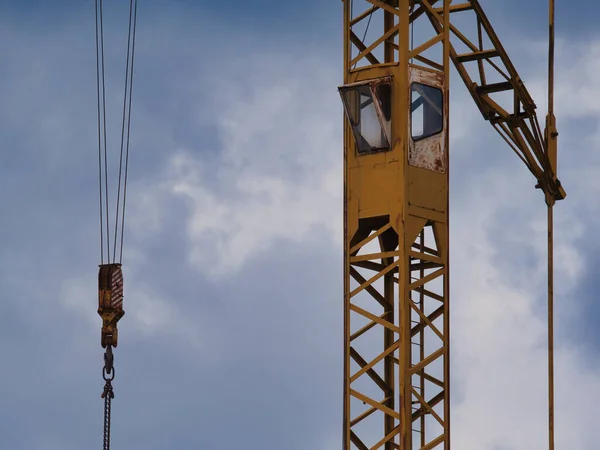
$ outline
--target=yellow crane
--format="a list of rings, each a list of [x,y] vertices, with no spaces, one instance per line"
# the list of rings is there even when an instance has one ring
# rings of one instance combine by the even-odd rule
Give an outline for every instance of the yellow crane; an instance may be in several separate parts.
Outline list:
[[[449,166],[449,76],[452,63],[483,116],[494,127],[535,178],[548,206],[548,309],[549,449],[554,449],[552,221],[553,204],[566,196],[557,175],[557,134],[553,107],[554,33],[554,0],[550,0],[550,22],[548,112],[544,131],[538,122],[535,104],[502,45],[478,0],[344,0],[344,85],[339,88],[345,110],[344,145],[344,365],[343,450],[411,450],[450,449],[450,429]]]

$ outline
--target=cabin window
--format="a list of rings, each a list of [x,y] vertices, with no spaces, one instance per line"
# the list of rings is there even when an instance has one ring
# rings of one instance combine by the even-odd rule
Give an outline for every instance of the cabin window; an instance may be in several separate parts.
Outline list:
[[[347,117],[350,123],[358,150],[362,154],[389,150],[391,146],[391,83],[375,80],[361,84],[339,87]]]
[[[411,87],[411,133],[413,140],[420,140],[440,133],[443,129],[443,94],[440,89],[418,83],[413,83]]]

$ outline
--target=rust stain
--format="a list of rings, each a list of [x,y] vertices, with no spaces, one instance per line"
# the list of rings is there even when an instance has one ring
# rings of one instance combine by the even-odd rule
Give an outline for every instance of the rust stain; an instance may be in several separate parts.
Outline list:
[[[415,142],[411,142],[409,150],[409,164],[412,166],[426,169],[441,173],[445,173],[444,154],[441,143],[442,138],[435,135],[434,137],[428,138]]]
[[[415,141],[409,137],[409,149],[408,161],[411,166],[422,168],[440,173],[446,173],[445,143],[447,110],[446,107],[447,102],[444,102],[444,125],[442,130],[439,134],[423,139]],[[423,70],[410,70],[410,81],[419,83],[443,89],[443,74],[435,72]],[[409,125],[409,135],[410,137],[410,123]]]
[[[433,86],[439,87],[443,86],[443,74],[441,73],[433,72],[425,70],[412,70],[410,76],[411,82],[416,82]]]

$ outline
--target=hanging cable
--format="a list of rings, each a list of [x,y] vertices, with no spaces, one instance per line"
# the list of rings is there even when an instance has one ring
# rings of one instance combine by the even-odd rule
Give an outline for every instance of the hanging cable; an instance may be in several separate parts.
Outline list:
[[[364,46],[364,42],[366,38],[370,25],[374,11],[373,9],[369,15],[368,21],[366,26],[365,29],[361,42]],[[354,64],[353,69],[354,69],[358,63],[358,61]]]
[[[103,0],[99,0],[99,10],[96,11],[99,15],[100,41],[101,76],[102,82],[102,127],[104,150],[104,183],[105,197],[104,201],[106,210],[106,225],[107,247],[107,261],[110,262],[110,242],[109,219],[109,203],[108,180],[108,162],[107,141],[106,137],[107,133],[106,128],[106,106],[105,83],[104,43],[103,30]]]
[[[103,5],[102,0],[95,0],[96,36],[96,64],[97,98],[98,106],[97,110],[98,116],[98,135],[99,159],[100,220],[101,248],[101,262],[104,263],[104,242],[106,242],[107,262],[110,262],[110,242],[109,219],[108,164],[108,155],[106,137],[106,109],[105,78],[104,50],[103,27]],[[106,231],[106,241],[103,239]]]
[[[125,167],[124,182],[123,203],[121,227],[121,232],[120,255],[119,260],[122,264],[124,234],[125,216],[126,197],[127,191],[128,167],[129,157],[130,140],[131,118],[132,97],[133,87],[133,71],[135,55],[136,30],[137,20],[137,0],[135,0],[133,27],[132,47],[131,70],[129,92],[130,93],[129,98],[128,125],[126,146]]]
[[[101,265],[104,263],[104,248],[103,203],[102,189],[103,185],[102,180],[102,142],[101,135],[102,137],[101,128],[102,130],[101,121],[101,96],[100,89],[101,91],[100,74],[99,43],[98,8],[98,0],[95,0],[95,15],[96,21],[95,25],[96,33],[96,69],[97,101],[98,138],[98,152],[99,184],[100,224]]]
[[[103,19],[103,4],[102,0],[95,0],[96,32],[96,70],[98,105],[98,134],[99,156],[99,179],[100,201],[100,222],[101,244],[101,261],[104,262],[104,242],[106,242],[107,262],[110,262],[110,247],[109,214],[108,169],[108,161],[106,121],[105,69],[104,56]],[[106,241],[104,241],[104,234],[106,231]]]
[[[137,0],[130,0],[124,91],[121,130],[121,141],[119,157],[118,183],[116,190],[114,235],[112,242],[109,228],[110,218],[108,179],[108,160],[106,114],[106,95],[103,20],[103,0],[95,0],[96,34],[96,68],[98,131],[98,160],[99,186],[101,263],[99,273],[99,302],[98,313],[102,319],[101,346],[106,349],[104,356],[103,378],[105,382],[104,390],[101,396],[104,400],[104,416],[103,449],[110,450],[111,405],[114,394],[112,383],[114,379],[113,350],[118,345],[118,335],[117,322],[124,316],[123,303],[123,276],[121,268],[123,253],[123,239],[125,224],[125,212],[130,141],[133,81],[137,18]]]
[[[414,24],[415,20],[413,19],[410,23],[410,46],[411,54],[414,49]],[[409,16],[409,17],[413,17],[414,9],[414,3],[411,3],[410,7]],[[411,57],[410,62],[411,65],[415,59]]]
[[[113,364],[113,358],[112,347],[109,345],[104,356],[105,362],[102,373],[103,378],[105,382],[104,390],[101,396],[104,400],[104,418],[103,441],[103,450],[110,450],[111,411],[111,405],[114,394],[112,386],[112,381],[115,375]]]
[[[554,285],[553,252],[554,227],[553,214],[554,197],[547,193],[548,245],[548,364],[548,424],[549,450],[554,450],[555,439],[554,434],[554,412],[555,408],[554,401]],[[555,34],[555,0],[549,0],[549,49],[548,72],[548,113],[547,120],[546,141],[550,169],[556,174],[557,156],[555,139],[557,135],[554,114],[554,56]]]
[[[555,5],[554,0],[549,0],[549,49],[548,72],[548,114],[554,114],[554,59],[555,37]]]
[[[553,204],[547,204],[548,234],[548,395],[549,402],[548,406],[549,446],[549,450],[554,450],[554,320],[553,305],[554,301],[553,258]]]
[[[123,104],[121,139],[116,210],[115,217],[115,225],[113,251],[113,263],[116,263],[117,253],[117,243],[120,239],[120,246],[119,263],[122,263],[122,256],[125,212],[126,190],[130,136],[132,94],[134,57],[135,53],[135,41],[137,18],[137,0],[130,0],[129,21],[126,64],[125,83]],[[121,185],[123,181],[123,200],[122,209],[120,209],[121,195]],[[125,153],[125,158],[124,179],[123,176],[123,159]],[[119,224],[121,233],[119,237]]]

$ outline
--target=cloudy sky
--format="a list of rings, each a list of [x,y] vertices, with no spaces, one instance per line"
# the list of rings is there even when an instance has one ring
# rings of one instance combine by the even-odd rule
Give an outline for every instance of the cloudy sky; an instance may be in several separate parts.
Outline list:
[[[336,89],[342,79],[340,0],[198,2],[190,0],[140,0],[127,221],[124,259],[126,315],[120,323],[120,344],[117,350],[112,439],[114,449],[173,449],[340,450],[342,393],[342,109]],[[102,437],[102,354],[96,288],[99,257],[94,6],[92,1],[0,0],[0,211],[0,267],[1,311],[0,434],[5,450],[99,449]],[[457,75],[452,84],[451,131],[452,443],[459,450],[540,450],[546,448],[545,205],[531,175],[480,116]],[[595,29],[600,7],[586,6],[586,12],[558,0],[557,103],[560,137],[560,178],[570,196],[556,207],[556,437],[558,449],[598,450],[597,404],[600,397],[600,307],[596,297],[599,241],[597,235],[600,126],[600,34]],[[480,0],[544,116],[545,103],[547,1]],[[107,111],[111,154],[117,156],[128,2],[106,1]]]

